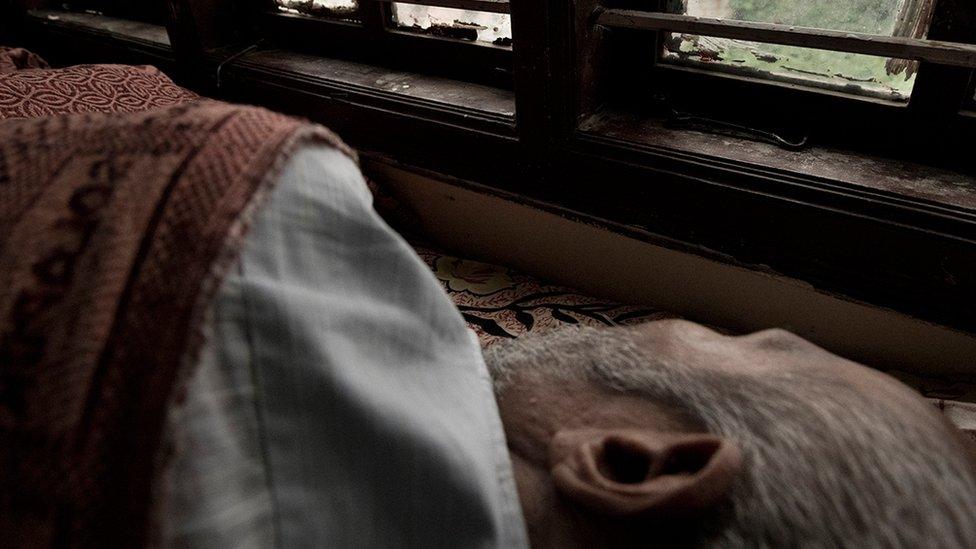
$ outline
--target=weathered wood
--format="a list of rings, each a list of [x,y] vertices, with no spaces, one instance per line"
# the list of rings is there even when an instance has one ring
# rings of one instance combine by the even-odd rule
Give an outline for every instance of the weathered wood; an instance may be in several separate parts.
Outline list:
[[[450,8],[475,11],[498,13],[510,13],[510,4],[508,0],[377,0],[383,2],[393,2]]]
[[[443,38],[388,27],[384,30],[350,22],[265,11],[258,19],[262,36],[272,45],[295,51],[335,58],[340,58],[400,70],[433,74],[469,81],[490,84],[505,88],[511,88],[512,47]]]
[[[57,10],[39,9],[28,11],[27,16],[37,20],[55,22],[61,25],[77,27],[89,32],[99,32],[118,37],[123,37],[127,40],[135,42],[141,42],[154,47],[170,47],[170,39],[164,26],[132,20],[93,14],[68,12]]]
[[[516,116],[521,152],[530,184],[537,189],[548,185],[546,164],[550,158],[543,152],[566,131],[564,107],[568,105],[563,98],[571,85],[572,79],[554,72],[555,66],[564,60],[558,56],[571,54],[572,45],[567,39],[570,10],[566,10],[563,0],[532,0],[528,1],[516,1],[512,6],[512,30],[513,42],[520,44],[514,50],[513,76],[516,93]]]
[[[596,23],[609,27],[656,31],[666,31],[754,41],[801,47],[923,61],[939,64],[971,68],[976,68],[976,45],[903,37],[891,37],[843,31],[829,30],[765,23],[701,18],[692,16],[616,9],[608,9],[599,14]]]
[[[962,137],[946,137],[944,120],[951,120],[972,97],[969,85],[970,80],[976,72],[970,69],[922,62],[919,67],[910,107],[919,120],[929,122],[918,125],[914,132],[926,134],[929,141],[943,148],[959,143],[972,142],[972,138]],[[972,9],[972,0],[939,0],[934,3],[934,11],[925,37],[935,40],[951,42],[972,42],[976,36],[976,10]]]
[[[255,51],[234,61],[226,67],[228,75],[245,70],[268,77],[289,78],[310,83],[325,83],[347,95],[354,94],[381,99],[388,105],[395,105],[399,112],[426,108],[435,110],[455,123],[463,120],[484,123],[484,128],[503,133],[514,125],[515,100],[513,92],[493,87],[426,75],[391,70],[379,66],[283,51]]]
[[[906,0],[899,13],[892,36],[920,39],[926,38],[935,12],[935,0]],[[886,72],[891,75],[906,73],[906,77],[910,78],[918,69],[918,63],[907,59],[890,58],[886,63]]]

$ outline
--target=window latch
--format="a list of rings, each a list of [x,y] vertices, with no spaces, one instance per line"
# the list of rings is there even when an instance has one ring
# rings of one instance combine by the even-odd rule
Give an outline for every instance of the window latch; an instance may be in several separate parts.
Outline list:
[[[689,129],[703,132],[744,138],[769,143],[787,150],[795,151],[804,149],[808,144],[809,139],[807,135],[800,136],[795,139],[786,138],[775,132],[679,111],[672,109],[669,117],[666,122],[667,127]]]
[[[222,84],[222,73],[224,66],[236,60],[241,57],[256,50],[264,44],[264,39],[260,39],[252,45],[248,46],[225,58],[216,66],[215,77],[216,88],[219,90]]]

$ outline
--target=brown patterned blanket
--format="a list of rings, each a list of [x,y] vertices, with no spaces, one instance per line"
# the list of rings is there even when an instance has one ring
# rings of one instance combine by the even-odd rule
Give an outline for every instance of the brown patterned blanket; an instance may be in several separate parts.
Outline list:
[[[129,115],[80,114],[0,122],[0,441],[0,537],[11,546],[79,545],[97,547],[139,546],[145,540],[150,494],[162,421],[176,382],[200,345],[204,309],[241,241],[250,212],[272,184],[289,151],[303,142],[322,142],[349,152],[328,130],[264,110],[209,101],[200,101]]]
[[[26,61],[16,66],[12,61],[8,65],[22,70],[0,71],[0,119],[27,118],[88,112],[102,112],[125,113],[142,111],[184,103],[198,98],[197,94],[176,85],[165,75],[153,66],[81,65],[61,69],[29,68],[34,65],[45,66],[40,58],[36,61]],[[6,58],[0,52],[0,68]]]
[[[0,74],[13,72],[19,70],[45,68],[50,68],[47,62],[37,55],[25,49],[0,46]]]

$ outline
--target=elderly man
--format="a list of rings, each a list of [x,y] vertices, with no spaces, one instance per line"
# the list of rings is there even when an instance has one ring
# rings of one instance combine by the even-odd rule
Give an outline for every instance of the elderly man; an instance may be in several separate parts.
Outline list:
[[[215,336],[191,385],[189,404],[175,413],[172,424],[182,451],[169,472],[167,539],[177,544],[214,541],[292,546],[496,546],[579,547],[715,544],[725,546],[972,546],[976,541],[976,467],[960,435],[917,394],[886,376],[833,355],[783,331],[728,338],[689,322],[660,322],[629,329],[572,329],[489,348],[484,357],[439,285],[405,243],[376,216],[358,169],[339,153],[306,148],[292,159],[269,206],[260,214],[239,261],[217,298]]]
[[[476,340],[425,265],[372,209],[370,195],[350,152],[329,133],[262,111],[205,102],[126,117],[69,117],[0,125],[0,174],[9,235],[0,240],[3,319],[0,370],[1,463],[0,532],[15,544],[104,546],[118,542],[211,547],[355,547],[843,546],[976,547],[976,464],[964,441],[928,404],[898,382],[778,330],[730,338],[688,322],[661,322],[628,329],[574,329],[491,347],[483,357]]]

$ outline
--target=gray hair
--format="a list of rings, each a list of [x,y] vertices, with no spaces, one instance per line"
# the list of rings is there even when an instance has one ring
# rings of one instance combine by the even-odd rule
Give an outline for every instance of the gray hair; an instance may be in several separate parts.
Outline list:
[[[574,327],[540,337],[528,337],[488,348],[484,354],[499,394],[520,375],[540,376],[549,382],[572,379],[589,379],[611,391],[633,393],[676,408],[708,431],[737,441],[746,461],[745,472],[734,487],[727,507],[705,524],[699,544],[729,547],[836,547],[976,547],[976,475],[962,445],[937,418],[902,412],[866,399],[848,385],[794,369],[760,377],[699,370],[664,361],[636,343],[630,330]]]

